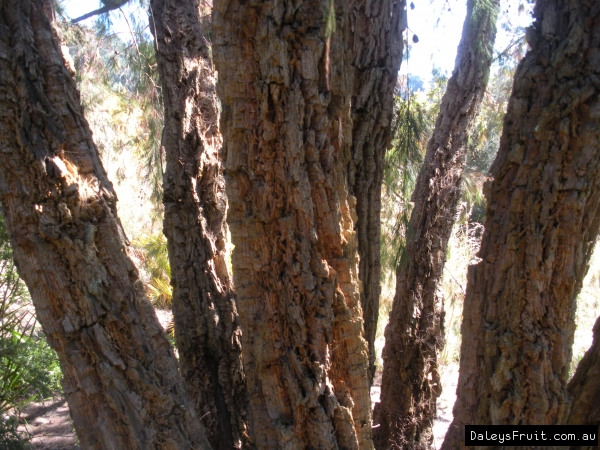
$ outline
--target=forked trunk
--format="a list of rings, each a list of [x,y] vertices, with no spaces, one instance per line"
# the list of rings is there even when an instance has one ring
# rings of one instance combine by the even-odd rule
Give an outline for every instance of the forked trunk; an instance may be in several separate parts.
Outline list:
[[[40,0],[0,0],[0,196],[17,266],[31,293],[38,317],[51,347],[57,351],[64,377],[63,387],[81,445],[85,449],[174,449],[211,448],[177,372],[177,362],[144,293],[136,268],[127,255],[128,244],[116,212],[116,196],[101,164],[81,107],[75,84],[65,67],[58,42],[43,7],[53,3]]]
[[[227,206],[220,154],[222,140],[220,132],[214,73],[207,39],[211,25],[211,8],[196,0],[152,0],[151,5],[151,28],[155,34],[158,64],[162,82],[165,110],[165,125],[162,142],[166,156],[166,166],[164,178],[164,204],[165,208],[164,231],[167,237],[172,276],[175,335],[180,357],[180,367],[197,412],[208,432],[209,439],[214,447],[223,450],[248,447],[250,441],[247,424],[247,397],[241,357],[241,335],[235,303],[235,295],[225,259],[225,246],[227,231],[225,220]]]
[[[438,290],[444,266],[447,246],[456,215],[466,157],[466,147],[469,130],[476,116],[487,85],[495,36],[499,0],[470,0],[454,70],[443,98],[433,134],[428,144],[423,167],[419,175],[413,196],[414,206],[409,225],[405,252],[397,269],[396,291],[388,325],[385,332],[384,363],[381,399],[375,410],[375,440],[378,448],[383,449],[396,445],[418,449],[429,448],[433,439],[432,428],[436,413],[436,400],[441,391],[437,360],[438,354],[443,345],[443,300]]]
[[[244,362],[252,416],[251,431],[260,449],[338,449],[372,449],[367,345],[364,341],[358,275],[355,198],[349,194],[347,167],[350,161],[353,129],[350,102],[354,82],[350,65],[353,57],[346,47],[351,32],[349,16],[358,12],[353,1],[309,0],[304,2],[219,0],[214,4],[215,58],[219,77],[228,197],[230,204],[228,219],[234,244],[233,267],[243,339]]]
[[[381,194],[385,153],[391,142],[391,120],[393,115],[394,93],[403,52],[402,32],[406,27],[406,0],[378,0],[370,2],[362,2],[356,6],[357,12],[351,16],[351,28],[353,32],[349,34],[348,48],[352,53],[353,83],[352,104],[353,136],[350,162],[348,171],[350,192],[356,199],[358,251],[360,256],[359,267],[359,277],[362,287],[361,296],[364,324],[364,331],[369,350],[369,378],[371,384],[375,373],[375,350],[374,346],[377,328],[381,287],[380,235],[381,231]]]
[[[535,23],[526,33],[531,49],[517,69],[498,155],[491,169],[494,179],[486,188],[488,203],[486,225],[479,256],[482,261],[470,267],[463,315],[460,375],[453,420],[442,449],[464,448],[464,424],[555,424],[563,421],[568,400],[566,388],[574,333],[575,301],[586,272],[600,223],[600,82],[600,3],[595,0],[538,0],[534,10]],[[586,367],[582,365],[580,375],[584,379]]]

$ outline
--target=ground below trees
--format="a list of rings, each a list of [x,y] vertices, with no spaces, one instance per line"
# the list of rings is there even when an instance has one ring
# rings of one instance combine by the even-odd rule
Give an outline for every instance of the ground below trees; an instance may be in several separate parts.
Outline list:
[[[79,450],[80,448],[77,444],[77,439],[73,430],[67,403],[63,397],[59,397],[43,402],[33,403],[24,409],[22,416],[24,423],[20,426],[20,431],[25,431],[31,435],[30,443],[33,450]],[[447,429],[452,420],[452,408],[456,397],[455,393],[458,377],[458,364],[454,364],[445,367],[442,376],[442,380],[444,384],[444,390],[437,402],[438,416],[434,426],[435,448],[440,448]],[[371,397],[373,404],[379,401],[382,374],[378,373],[374,381],[374,385],[371,390]],[[169,319],[167,314],[163,311],[158,311],[159,319],[164,328]]]

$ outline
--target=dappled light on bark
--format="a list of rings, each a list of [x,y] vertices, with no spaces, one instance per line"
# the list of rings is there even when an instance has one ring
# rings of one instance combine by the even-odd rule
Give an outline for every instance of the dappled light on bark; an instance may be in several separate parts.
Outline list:
[[[210,50],[211,8],[192,1],[152,0],[151,28],[155,34],[158,63],[162,82],[165,110],[165,125],[162,141],[166,157],[164,180],[164,232],[167,237],[172,276],[175,335],[180,357],[180,367],[198,414],[207,429],[209,440],[216,449],[250,448],[250,437],[248,433],[247,400],[241,354],[241,332],[239,328],[233,287],[226,263],[225,243],[227,236],[225,218],[227,203],[220,154],[222,140],[219,128],[219,115]]]

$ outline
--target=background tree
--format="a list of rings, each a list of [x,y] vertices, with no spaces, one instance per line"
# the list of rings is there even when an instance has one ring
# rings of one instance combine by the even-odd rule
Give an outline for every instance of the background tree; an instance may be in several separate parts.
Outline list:
[[[181,370],[195,404],[198,415],[206,426],[211,444],[218,449],[249,448],[250,442],[247,423],[247,396],[241,358],[241,339],[233,285],[227,268],[225,245],[227,234],[225,219],[227,204],[220,154],[222,139],[219,129],[219,116],[211,54],[210,36],[211,26],[211,6],[197,0],[178,1],[152,0],[151,5],[151,28],[155,34],[158,65],[161,76],[165,109],[165,125],[162,141],[166,157],[164,181],[164,232],[167,237],[173,289],[172,303],[175,322],[175,334]]]
[[[594,63],[600,47],[600,39],[597,32],[600,18],[600,3],[588,0],[580,0],[568,3],[549,0],[537,2],[534,11],[535,22],[526,32],[531,49],[518,67],[504,125],[499,152],[491,171],[494,180],[486,188],[488,203],[485,231],[477,265],[470,267],[463,319],[459,383],[453,421],[443,445],[444,449],[464,448],[464,424],[553,424],[563,421],[568,404],[567,385],[574,329],[575,300],[581,287],[600,223],[599,192],[600,187],[598,150],[599,102],[598,65]],[[589,365],[583,364],[580,373],[585,373]],[[586,378],[582,374],[573,387]]]
[[[438,354],[443,344],[443,300],[438,290],[444,265],[447,245],[452,229],[460,196],[462,176],[466,160],[468,134],[486,89],[493,52],[499,1],[470,0],[467,6],[467,14],[453,74],[449,81],[432,136],[428,143],[424,164],[418,178],[413,196],[414,205],[407,231],[405,251],[397,268],[396,293],[385,335],[386,341],[383,351],[383,373],[381,399],[375,410],[375,423],[380,425],[375,432],[376,446],[383,449],[393,444],[415,448],[429,448],[433,438],[431,430],[436,413],[436,400],[442,390],[437,363]]]
[[[40,1],[1,0],[0,6],[0,74],[0,132],[2,136],[0,156],[0,197],[17,267],[31,293],[38,317],[51,347],[57,351],[64,377],[62,384],[82,446],[95,449],[118,448],[210,448],[198,419],[185,394],[173,353],[143,292],[136,268],[127,256],[127,242],[116,213],[116,197],[103,169],[82,112],[74,82],[65,66],[58,42],[44,8],[52,15],[52,3]]]

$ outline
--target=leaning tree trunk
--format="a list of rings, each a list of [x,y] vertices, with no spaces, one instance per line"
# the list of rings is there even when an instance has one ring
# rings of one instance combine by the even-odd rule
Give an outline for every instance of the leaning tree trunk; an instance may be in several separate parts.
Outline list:
[[[600,63],[600,3],[596,0],[544,0],[537,2],[534,11],[535,22],[526,34],[531,49],[518,67],[505,121],[499,152],[491,170],[494,180],[486,188],[488,203],[486,226],[479,255],[481,262],[470,267],[463,315],[460,375],[453,421],[443,445],[444,449],[464,448],[464,424],[554,424],[560,422],[568,400],[566,388],[574,333],[575,301],[586,272],[600,223]]]
[[[219,75],[219,92],[223,106],[222,121],[226,154],[225,167],[229,205],[228,219],[234,245],[233,268],[243,339],[244,362],[252,416],[251,430],[259,448],[372,449],[367,345],[364,341],[358,275],[355,198],[349,194],[347,167],[350,162],[353,126],[350,107],[353,84],[351,65],[353,58],[345,45],[349,40],[351,14],[360,14],[354,1],[308,0],[304,2],[219,0],[214,4],[215,58]]]
[[[227,202],[219,152],[222,144],[218,123],[219,117],[212,64],[207,36],[211,26],[211,8],[197,1],[152,0],[151,5],[151,28],[155,34],[158,64],[162,82],[165,110],[165,125],[162,142],[166,155],[166,166],[164,178],[164,231],[167,238],[172,275],[175,336],[180,357],[180,367],[199,416],[207,429],[209,439],[214,447],[223,450],[249,446],[247,423],[247,397],[241,359],[241,339],[233,287],[226,263],[225,246],[227,231],[225,220]]]
[[[128,244],[116,212],[116,196],[101,164],[80,104],[75,84],[65,67],[58,42],[44,9],[53,3],[40,0],[0,0],[0,198],[17,266],[31,293],[38,317],[51,347],[57,351],[64,377],[62,384],[81,445],[87,449],[186,449],[210,447],[178,373],[176,359],[144,294],[137,270],[127,255]]]
[[[353,139],[348,174],[351,194],[356,197],[358,251],[360,256],[359,267],[359,277],[362,285],[361,302],[363,313],[365,338],[369,349],[369,378],[371,384],[375,373],[375,345],[381,289],[380,235],[381,231],[381,193],[385,152],[391,141],[391,121],[393,113],[394,93],[403,52],[402,32],[406,27],[406,0],[379,0],[357,4],[357,13],[351,16],[353,33],[349,33],[348,49],[352,51],[354,84],[352,98]]]
[[[413,197],[414,207],[408,228],[406,251],[397,269],[396,291],[389,322],[385,332],[384,363],[381,399],[375,410],[375,423],[380,425],[375,432],[377,448],[385,449],[393,444],[419,448],[428,448],[433,440],[432,427],[436,414],[436,399],[442,391],[437,363],[438,354],[443,344],[443,301],[438,289],[444,267],[447,245],[452,229],[460,196],[460,186],[466,158],[466,146],[469,130],[475,118],[486,88],[496,31],[496,23],[499,1],[470,0],[453,73],[443,98],[433,135],[428,142],[424,165],[419,175]]]

